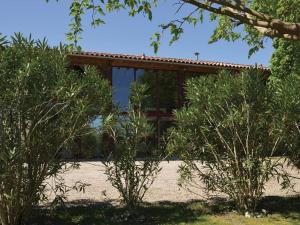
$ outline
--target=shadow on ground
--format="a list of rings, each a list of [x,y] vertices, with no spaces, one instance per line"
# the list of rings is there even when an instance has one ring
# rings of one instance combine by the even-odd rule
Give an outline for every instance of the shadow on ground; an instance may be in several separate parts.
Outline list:
[[[123,207],[114,206],[111,202],[93,203],[80,203],[73,202],[63,207],[61,206],[54,209],[38,209],[34,212],[32,217],[27,222],[27,224],[35,225],[73,225],[77,224],[84,225],[91,225],[95,224],[100,225],[147,225],[193,223],[193,222],[209,224],[209,215],[220,215],[225,214],[233,209],[231,204],[221,199],[217,199],[208,204],[207,202],[197,201],[193,201],[185,203],[164,202],[152,203],[146,203],[132,212],[131,213]],[[271,213],[275,213],[300,222],[300,196],[296,197],[267,197],[263,199],[259,206],[260,209],[265,209]]]
[[[300,195],[296,195],[298,196],[287,197],[273,196],[268,196],[264,198],[263,198],[258,207],[260,209],[265,209],[271,214],[279,214],[283,217],[289,218],[298,221],[300,225]]]

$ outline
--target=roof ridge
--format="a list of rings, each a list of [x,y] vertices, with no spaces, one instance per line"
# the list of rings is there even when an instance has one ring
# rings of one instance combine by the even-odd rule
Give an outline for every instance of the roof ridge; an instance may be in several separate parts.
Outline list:
[[[91,56],[102,57],[118,58],[127,59],[132,59],[148,61],[155,61],[166,62],[181,63],[199,65],[217,66],[221,67],[238,68],[253,68],[256,66],[264,70],[269,70],[269,68],[262,65],[255,65],[247,64],[235,63],[223,62],[219,61],[201,60],[196,60],[185,58],[166,57],[156,56],[148,56],[144,54],[140,55],[128,54],[117,53],[99,52],[83,51],[81,52],[72,52],[72,54],[77,55]]]

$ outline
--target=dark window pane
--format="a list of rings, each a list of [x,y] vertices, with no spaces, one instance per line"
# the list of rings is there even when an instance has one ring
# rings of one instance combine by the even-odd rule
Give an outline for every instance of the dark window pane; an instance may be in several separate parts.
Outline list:
[[[177,74],[174,72],[169,72],[162,71],[158,72],[158,81],[157,81],[159,85],[159,101],[160,111],[163,112],[168,113],[172,113],[172,111],[178,107],[178,89]]]
[[[143,69],[136,69],[136,75],[135,80],[138,81],[139,81],[140,77],[144,76],[145,72],[145,70]]]
[[[119,105],[121,111],[127,111],[130,93],[130,86],[132,81],[133,83],[134,79],[134,69],[122,68],[113,68],[112,75],[113,96],[113,102],[118,105]]]
[[[174,123],[169,119],[160,119],[159,122],[159,132],[160,136],[164,135],[170,127],[172,127]]]
[[[146,111],[150,112],[154,112],[156,111],[157,101],[157,97],[158,91],[157,93],[158,88],[156,84],[156,72],[154,71],[145,71],[137,70],[136,77],[136,81],[147,86],[148,90],[147,93],[148,97],[146,103],[145,102],[146,110]]]
[[[154,111],[160,114],[167,113],[172,113],[173,109],[176,109],[179,105],[178,100],[179,96],[178,87],[179,89],[177,75],[175,72],[161,71],[146,71],[143,73],[137,74],[137,81],[147,85],[149,89],[148,92],[149,97],[146,105],[148,111]]]

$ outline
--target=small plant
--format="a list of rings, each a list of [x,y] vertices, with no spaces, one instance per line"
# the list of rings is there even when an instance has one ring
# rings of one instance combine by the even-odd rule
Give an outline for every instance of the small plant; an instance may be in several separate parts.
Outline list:
[[[113,142],[113,148],[104,162],[105,168],[105,172],[112,186],[118,190],[122,198],[123,203],[130,209],[135,208],[142,200],[145,194],[154,181],[157,175],[160,171],[159,162],[157,155],[156,146],[150,141],[154,134],[154,129],[145,116],[143,112],[143,103],[145,100],[146,85],[133,84],[131,88],[131,93],[130,102],[128,110],[128,115],[124,116],[116,115],[107,117],[105,121],[104,126],[111,139]],[[138,159],[136,155],[140,152],[144,152],[146,154],[143,159]]]
[[[272,158],[278,150],[283,138],[276,127],[276,122],[274,118],[271,103],[272,96],[265,82],[265,76],[254,70],[236,75],[224,71],[217,76],[209,76],[197,78],[188,81],[186,85],[188,105],[175,113],[175,128],[169,129],[168,150],[184,161],[180,169],[181,179],[188,189],[200,180],[208,193],[219,192],[227,194],[235,203],[238,210],[243,213],[255,211],[257,204],[263,193],[266,182],[275,177],[279,180],[284,188],[290,186],[290,180],[288,175],[284,170],[282,158]]]

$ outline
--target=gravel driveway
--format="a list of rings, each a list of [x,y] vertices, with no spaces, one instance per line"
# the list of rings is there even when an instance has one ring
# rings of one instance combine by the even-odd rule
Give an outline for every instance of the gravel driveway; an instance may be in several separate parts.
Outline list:
[[[79,193],[75,191],[68,192],[68,200],[71,201],[83,200],[92,201],[108,201],[117,202],[119,198],[118,192],[113,188],[107,180],[106,176],[103,171],[104,169],[101,162],[94,161],[92,162],[82,162],[80,169],[70,171],[62,175],[63,176],[67,184],[71,185],[80,180],[81,181],[90,184],[90,186],[86,187],[85,193]],[[150,202],[161,201],[177,201],[175,202],[186,201],[196,199],[201,199],[205,198],[205,194],[202,190],[197,190],[197,194],[194,194],[186,190],[181,188],[177,185],[179,177],[177,173],[178,166],[182,163],[179,161],[173,161],[167,162],[165,161],[161,163],[162,170],[143,200]],[[292,195],[296,193],[290,192],[280,190],[280,186],[274,181],[270,181],[266,187],[266,195]],[[298,194],[300,193],[300,180],[294,180],[296,184],[295,189]],[[300,177],[300,172],[296,170],[291,170],[291,174],[296,177]]]

